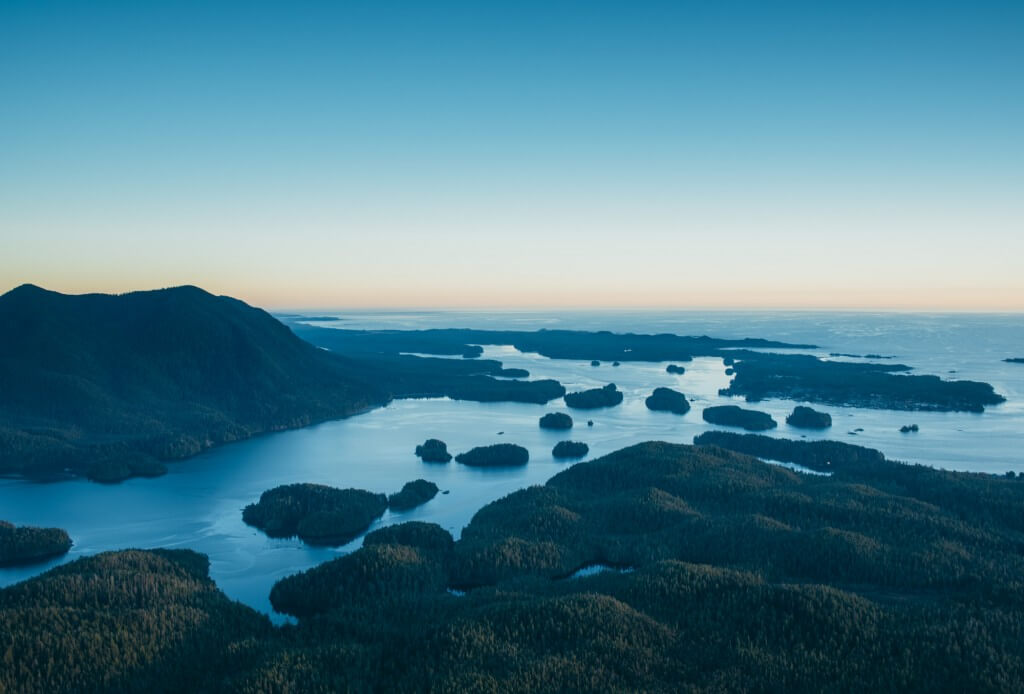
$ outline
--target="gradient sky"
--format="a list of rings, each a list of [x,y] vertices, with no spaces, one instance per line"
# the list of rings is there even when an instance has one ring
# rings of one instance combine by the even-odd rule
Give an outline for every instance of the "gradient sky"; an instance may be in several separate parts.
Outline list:
[[[0,292],[26,281],[66,292],[115,291],[192,283],[269,307],[481,306],[856,307],[1024,310],[1024,2],[602,2],[184,2],[0,0]]]

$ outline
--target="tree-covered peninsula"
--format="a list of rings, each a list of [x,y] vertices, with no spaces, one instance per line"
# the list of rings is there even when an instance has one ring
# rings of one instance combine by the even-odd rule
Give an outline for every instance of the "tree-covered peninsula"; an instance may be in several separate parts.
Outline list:
[[[43,528],[27,526],[17,526],[5,521],[0,521],[0,567],[38,563],[67,553],[73,544],[66,530],[56,528]]]
[[[422,479],[418,479],[405,484],[399,492],[392,494],[388,497],[388,507],[394,511],[403,511],[410,510],[431,500],[438,494],[439,488],[432,482]]]

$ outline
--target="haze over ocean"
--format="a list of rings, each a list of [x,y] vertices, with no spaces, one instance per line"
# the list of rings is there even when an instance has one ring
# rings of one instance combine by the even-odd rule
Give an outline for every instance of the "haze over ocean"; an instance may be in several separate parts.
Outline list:
[[[1016,2],[738,2],[378,3],[264,2],[88,3],[9,0],[0,5],[0,275],[4,290],[27,281],[65,292],[114,291],[192,283],[264,306],[803,307],[1024,310],[1024,173],[1023,4]]]

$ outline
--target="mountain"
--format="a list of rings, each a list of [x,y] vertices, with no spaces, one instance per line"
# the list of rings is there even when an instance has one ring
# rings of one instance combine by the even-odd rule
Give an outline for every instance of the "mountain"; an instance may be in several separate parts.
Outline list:
[[[291,330],[265,312],[230,297],[216,296],[193,286],[111,295],[65,295],[26,284],[0,296],[0,471],[38,478],[52,478],[75,472],[108,482],[136,474],[160,474],[163,460],[181,459],[217,444],[357,413],[388,401],[388,396],[358,362],[327,352],[296,337]]]

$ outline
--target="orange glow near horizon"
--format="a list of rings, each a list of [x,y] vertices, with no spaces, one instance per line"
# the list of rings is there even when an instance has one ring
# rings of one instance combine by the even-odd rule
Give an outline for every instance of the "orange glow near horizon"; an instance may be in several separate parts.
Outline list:
[[[191,284],[268,308],[573,308],[846,309],[956,311],[1024,311],[1024,208],[1017,200],[845,198],[842,191],[819,191],[813,206],[794,194],[745,196],[742,206],[722,197],[557,198],[537,193],[529,207],[516,207],[503,197],[471,200],[453,196],[429,201],[420,196],[391,201],[368,198],[350,204],[267,200],[245,208],[227,203],[198,204],[179,211],[122,210],[114,220],[106,210],[84,205],[69,224],[66,210],[7,210],[11,220],[0,259],[2,291],[27,282],[65,293],[113,292]]]

